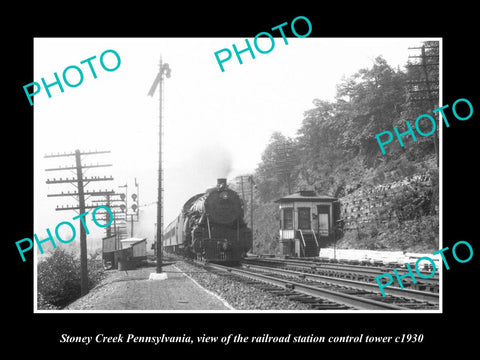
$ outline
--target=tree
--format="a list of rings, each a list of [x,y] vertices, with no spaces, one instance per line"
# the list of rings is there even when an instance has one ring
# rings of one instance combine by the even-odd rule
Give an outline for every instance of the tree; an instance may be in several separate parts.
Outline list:
[[[350,130],[345,135],[349,137],[342,142],[347,146],[361,147],[363,153],[369,158],[378,153],[378,144],[374,135],[392,127],[400,122],[402,107],[406,99],[406,78],[403,72],[393,70],[382,57],[377,57],[371,69],[362,69],[337,87],[337,112],[344,121],[344,127]]]
[[[38,290],[46,301],[56,306],[62,307],[66,305],[74,299],[80,296],[80,275],[79,262],[75,259],[73,255],[57,247],[51,256],[42,261],[38,265]]]
[[[274,132],[271,137],[270,141],[262,155],[262,161],[256,170],[255,176],[257,189],[259,192],[261,201],[267,202],[291,192],[294,186],[295,174],[295,167],[298,161],[297,147],[295,141],[286,137],[279,132]]]
[[[330,176],[340,160],[343,156],[343,152],[338,145],[339,138],[342,131],[341,123],[337,122],[336,109],[335,104],[315,99],[313,102],[316,107],[303,113],[305,117],[300,128],[297,133],[297,139],[300,159],[300,163],[297,166],[301,179],[309,185],[319,188],[326,189],[330,188],[331,182]]]
[[[403,147],[393,140],[386,156],[381,153],[375,135],[384,131],[394,132],[393,127],[397,126],[399,131],[405,131],[405,122],[413,120],[428,111],[420,111],[419,104],[414,104],[409,97],[408,84],[413,81],[419,81],[421,75],[417,67],[403,71],[393,68],[381,57],[376,57],[371,67],[359,70],[351,76],[343,78],[337,87],[337,93],[334,101],[313,100],[313,107],[304,112],[304,118],[295,138],[291,139],[277,132],[273,134],[262,156],[262,160],[254,175],[257,182],[258,198],[258,212],[270,212],[270,217],[273,208],[261,206],[292,191],[298,191],[300,187],[306,185],[312,187],[320,193],[341,197],[363,186],[374,186],[400,178],[430,169],[433,152],[431,142],[426,140],[414,142],[407,137],[402,138],[407,146]],[[412,210],[421,209],[423,215],[434,214],[435,206],[438,202],[438,183],[432,191],[397,199],[396,206],[399,211],[404,209],[403,217],[411,216]],[[255,217],[264,222],[258,224],[257,228],[273,229],[277,224],[270,222],[260,213],[256,212]],[[271,240],[265,235],[265,248]],[[438,77],[433,71],[429,76]],[[418,203],[414,202],[413,198],[419,198]]]
[[[70,253],[63,249],[57,248],[53,252],[49,257],[37,264],[37,285],[40,299],[47,303],[62,308],[81,296],[80,277],[80,260],[72,253]],[[92,255],[88,262],[89,288],[94,286],[103,278],[103,269],[101,261],[96,260],[98,253]]]

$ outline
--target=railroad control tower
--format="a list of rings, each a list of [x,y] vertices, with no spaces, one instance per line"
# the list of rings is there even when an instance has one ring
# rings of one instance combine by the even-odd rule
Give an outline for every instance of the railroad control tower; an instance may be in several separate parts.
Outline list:
[[[279,203],[280,217],[280,226],[279,235],[281,254],[285,256],[310,257],[315,257],[319,256],[320,248],[324,247],[334,240],[334,204],[338,199],[325,195],[319,195],[311,190],[304,190],[281,198],[274,202]]]

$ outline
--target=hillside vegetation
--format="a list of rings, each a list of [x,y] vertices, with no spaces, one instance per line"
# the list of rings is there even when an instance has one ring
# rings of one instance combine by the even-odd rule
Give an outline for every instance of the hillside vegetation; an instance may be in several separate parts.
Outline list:
[[[438,248],[438,187],[437,132],[427,137],[418,136],[415,143],[409,134],[403,137],[404,147],[400,146],[396,139],[386,146],[386,155],[382,154],[376,139],[376,134],[387,130],[393,132],[393,126],[397,126],[400,132],[408,130],[404,122],[409,121],[413,127],[417,117],[422,114],[431,113],[438,101],[420,101],[412,95],[421,92],[422,82],[426,74],[434,86],[438,86],[438,68],[429,67],[426,73],[421,66],[407,66],[406,70],[394,69],[381,57],[377,57],[370,68],[361,69],[351,76],[343,79],[337,86],[337,93],[334,102],[313,99],[313,108],[305,110],[302,124],[294,138],[287,137],[278,132],[273,133],[263,153],[261,162],[253,174],[255,185],[254,197],[255,239],[254,252],[275,254],[278,250],[278,205],[272,202],[280,197],[304,188],[313,189],[318,193],[330,195],[340,198],[359,190],[393,182],[417,174],[427,174],[432,180],[432,186],[421,193],[399,194],[391,206],[397,209],[390,221],[379,224],[371,224],[369,228],[343,232],[338,245],[345,247],[413,250],[420,251]],[[426,43],[427,54],[438,63],[438,48],[430,48],[436,43]],[[421,212],[416,208],[407,206],[416,197],[424,199]],[[428,134],[432,126],[428,121],[420,124],[421,130]],[[247,198],[246,210],[249,219],[250,205]]]

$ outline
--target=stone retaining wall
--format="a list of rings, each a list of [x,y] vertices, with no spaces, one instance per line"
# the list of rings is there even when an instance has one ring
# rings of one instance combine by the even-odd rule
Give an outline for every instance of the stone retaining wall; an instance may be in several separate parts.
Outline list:
[[[432,187],[432,180],[428,174],[417,174],[395,182],[374,186],[367,188],[364,187],[355,191],[350,194],[339,199],[340,203],[341,218],[345,221],[344,226],[344,230],[356,229],[362,224],[374,221],[379,221],[383,222],[391,220],[395,215],[391,209],[391,201],[399,194],[406,191],[420,191],[425,188]]]

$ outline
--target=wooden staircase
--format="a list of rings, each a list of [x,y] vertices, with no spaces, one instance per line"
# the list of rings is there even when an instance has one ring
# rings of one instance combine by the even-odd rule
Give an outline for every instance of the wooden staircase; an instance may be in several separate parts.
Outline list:
[[[300,231],[299,229],[300,237],[302,241],[303,252],[302,253],[303,257],[317,257],[319,253],[319,248],[318,243],[316,237],[314,233],[304,233],[301,229]]]

